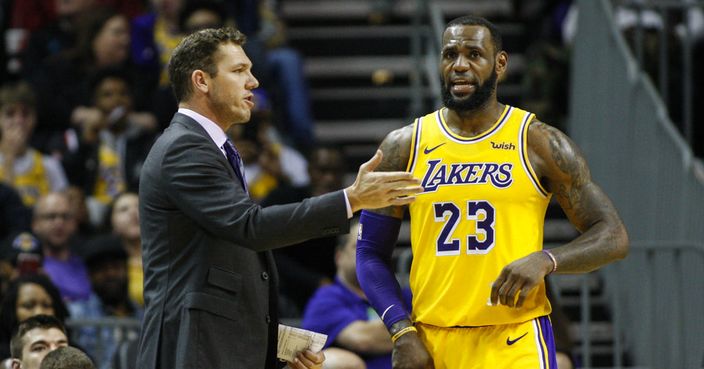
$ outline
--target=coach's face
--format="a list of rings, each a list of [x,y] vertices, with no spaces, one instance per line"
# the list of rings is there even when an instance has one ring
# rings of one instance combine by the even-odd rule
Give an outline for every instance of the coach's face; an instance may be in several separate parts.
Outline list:
[[[230,43],[220,45],[214,56],[217,72],[214,76],[208,76],[208,101],[218,123],[227,127],[235,123],[244,123],[249,121],[254,104],[252,90],[260,85],[251,72],[252,63],[245,53],[241,46]]]

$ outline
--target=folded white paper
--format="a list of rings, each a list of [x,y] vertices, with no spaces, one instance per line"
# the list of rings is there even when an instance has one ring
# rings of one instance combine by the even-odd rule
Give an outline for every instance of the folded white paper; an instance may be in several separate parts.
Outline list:
[[[323,347],[327,339],[327,335],[322,334],[315,332],[289,326],[279,324],[278,329],[278,338],[277,357],[281,360],[292,362],[297,354],[308,349],[314,352],[320,351]]]

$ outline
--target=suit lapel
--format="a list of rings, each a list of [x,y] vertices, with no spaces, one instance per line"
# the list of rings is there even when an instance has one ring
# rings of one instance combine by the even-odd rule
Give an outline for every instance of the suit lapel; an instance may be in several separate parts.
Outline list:
[[[211,143],[211,148],[217,152],[218,161],[226,167],[234,180],[239,181],[239,178],[223,153],[207,132],[198,122],[186,115],[178,113],[176,113],[171,121],[171,125],[177,125],[203,136]]]

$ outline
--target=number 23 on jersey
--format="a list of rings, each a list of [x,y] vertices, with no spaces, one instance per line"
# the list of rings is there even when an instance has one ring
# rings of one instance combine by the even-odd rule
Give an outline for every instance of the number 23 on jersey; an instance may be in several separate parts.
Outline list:
[[[441,202],[433,204],[435,222],[444,223],[439,234],[436,242],[437,252],[437,256],[454,255],[459,255],[462,248],[465,248],[467,254],[486,254],[494,247],[494,238],[495,210],[489,201],[481,200],[470,200],[463,204],[457,204],[453,202]],[[476,232],[467,234],[466,239],[457,238],[453,237],[456,229],[463,219],[476,223]]]

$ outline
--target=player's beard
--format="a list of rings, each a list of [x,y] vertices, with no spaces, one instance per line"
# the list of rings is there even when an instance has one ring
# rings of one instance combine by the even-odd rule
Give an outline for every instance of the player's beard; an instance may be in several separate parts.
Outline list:
[[[498,74],[493,69],[490,78],[480,84],[474,93],[467,98],[460,99],[456,98],[452,95],[450,90],[451,88],[450,84],[443,81],[442,95],[444,106],[452,110],[460,112],[472,111],[484,105],[491,97],[496,88],[498,78]]]

